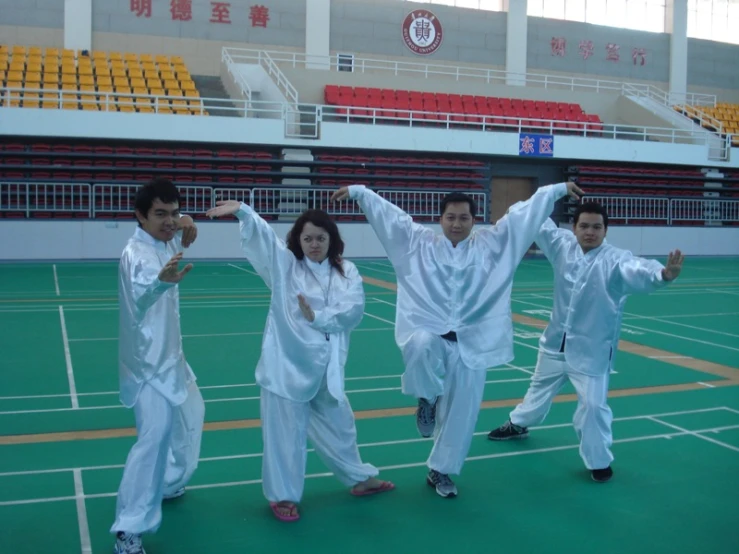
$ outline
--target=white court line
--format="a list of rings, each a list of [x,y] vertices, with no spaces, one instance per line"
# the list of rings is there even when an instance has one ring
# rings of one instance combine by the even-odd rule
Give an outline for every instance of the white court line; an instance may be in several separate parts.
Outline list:
[[[725,289],[720,290],[706,289],[707,292],[715,293],[720,294],[728,294],[736,296],[739,296],[739,292],[730,291]]]
[[[668,356],[661,355],[657,355],[655,356],[648,356],[648,358],[653,359],[690,359],[690,357],[688,356],[683,356],[677,355],[673,356],[667,355]]]
[[[713,385],[708,383],[700,382],[696,382],[699,384],[706,387],[711,388],[715,388],[715,385]]]
[[[521,371],[529,375],[533,375],[534,371],[531,371],[531,368],[526,368],[515,365],[508,363],[504,364],[509,368]]]
[[[649,316],[644,316],[627,312],[624,312],[624,315],[635,319],[656,321],[672,325],[688,328],[712,334],[716,334],[723,335],[735,338],[739,338],[739,335],[702,327],[682,323],[661,317]],[[667,318],[672,317],[668,315]]]
[[[612,440],[614,444],[638,442],[662,439],[668,439],[681,436],[694,436],[707,439],[698,433],[718,432],[724,430],[739,429],[739,425],[728,426],[690,431],[685,430],[667,433]],[[477,461],[520,456],[578,449],[579,444],[526,450],[520,450],[466,457],[465,462]],[[68,496],[64,497],[40,498],[12,501],[0,501],[0,506],[8,506],[34,504],[76,500],[77,496]],[[260,484],[262,479],[248,480],[187,486],[189,490],[196,490],[231,487],[246,485]],[[376,468],[381,471],[426,467],[427,460],[420,462],[383,466]],[[91,499],[115,497],[118,492],[85,495],[84,499]],[[332,472],[307,474],[304,478],[312,478],[333,477]],[[417,442],[430,439],[412,439],[408,442]],[[487,432],[475,434],[487,434]]]
[[[359,263],[355,263],[356,266],[361,270],[395,276],[396,275],[394,272],[373,268],[375,267],[368,267],[365,265],[360,265]]]
[[[56,296],[60,296],[59,280],[58,279],[56,264],[53,264],[52,269],[53,267],[53,273],[55,288]]]
[[[79,409],[79,404],[78,400],[74,375],[68,338],[63,307],[59,306],[58,308],[60,319],[63,344],[68,382],[72,406],[72,409]]]
[[[53,413],[66,412],[76,410],[119,409],[124,408],[120,403],[115,405],[108,405],[79,407],[79,405],[73,408],[56,408],[32,410],[0,411],[0,416],[5,415],[16,415],[38,413]],[[344,391],[347,395],[368,393],[401,391],[401,387],[381,387],[376,388],[349,390]],[[224,398],[208,399],[204,400],[205,404],[214,403],[252,401],[260,400],[260,396],[249,396],[247,397]],[[523,378],[496,380],[487,380],[484,384],[493,384],[523,382],[529,382],[529,377]],[[18,397],[9,397],[9,399],[18,399]],[[75,393],[74,400],[78,397]],[[101,393],[94,393],[99,395]]]
[[[235,268],[247,273],[257,276],[259,276],[259,274],[255,272],[239,266],[229,263],[228,266]]]
[[[74,469],[73,471],[78,524],[81,543],[81,554],[91,554],[92,552],[88,520],[85,502],[85,496],[81,472],[81,469]]]
[[[647,418],[650,420],[695,437],[703,440],[723,447],[736,452],[739,452],[739,448],[721,441],[704,436],[699,433],[710,432],[716,432],[712,430],[700,431],[690,431],[679,426],[662,421],[654,416]]]
[[[68,392],[61,394],[33,395],[10,396],[0,397],[0,401],[10,401],[40,399],[61,398],[66,398],[70,396]],[[238,383],[236,384],[210,385],[199,386],[199,390],[225,389],[249,387],[254,387],[259,386],[255,383]],[[344,381],[358,381],[369,380],[390,379],[395,378],[400,379],[400,374],[392,375],[377,375],[367,376],[345,377]],[[119,394],[119,391],[103,391],[97,392],[76,393],[78,397],[110,396]],[[495,372],[510,371],[509,367],[488,368],[487,373]],[[516,366],[510,366],[513,368],[531,374],[531,371],[535,366],[522,367]],[[391,329],[376,329],[379,330],[393,330]]]
[[[625,327],[648,332],[650,333],[657,334],[679,339],[708,345],[716,347],[739,352],[739,349],[728,346],[683,336],[660,331],[650,328],[641,327],[630,324],[623,327]],[[512,301],[540,308],[547,309],[551,307],[540,303],[529,302],[518,299],[512,298]],[[551,299],[538,295],[534,295],[538,298]]]
[[[124,464],[111,464],[109,465],[86,466],[76,468],[70,467],[39,470],[29,470],[0,473],[0,478],[33,475],[61,473],[77,470],[84,471],[94,471],[124,468]],[[720,411],[727,411],[739,414],[739,410],[734,410],[726,406],[717,407],[631,416],[626,416],[614,418],[614,422],[634,421],[651,418],[670,417]],[[409,444],[421,442],[431,442],[433,438],[415,438],[357,444],[359,448],[365,448]],[[212,462],[254,458],[262,456],[262,452],[253,453],[199,458],[198,462]],[[532,431],[539,431],[572,427],[572,422],[565,423],[533,426],[528,429]],[[712,430],[731,430],[739,427],[739,425],[731,425],[713,428]],[[473,436],[486,436],[490,431],[476,431]],[[315,452],[314,448],[308,448],[306,452]]]
[[[739,312],[720,312],[718,313],[708,313],[686,314],[666,314],[658,317],[681,318],[707,317],[728,316],[732,316],[739,315]],[[625,315],[623,320],[627,320],[635,318],[640,318],[645,316],[631,316]]]
[[[381,299],[377,298],[375,298],[375,302],[381,303],[395,307],[396,305],[395,303]]]
[[[384,318],[382,318],[373,314],[367,313],[369,312],[364,312],[364,316],[365,315],[377,320],[393,325],[396,323],[394,322]]]

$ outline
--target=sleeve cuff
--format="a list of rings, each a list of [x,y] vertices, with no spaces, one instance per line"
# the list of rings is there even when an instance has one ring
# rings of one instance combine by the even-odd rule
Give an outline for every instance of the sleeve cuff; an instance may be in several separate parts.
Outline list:
[[[325,328],[327,316],[325,310],[314,310],[314,320],[308,324],[314,329],[321,330]]]
[[[351,185],[348,187],[349,195],[350,199],[357,199],[362,197],[364,192],[366,189],[365,185]]]
[[[242,202],[239,209],[235,214],[238,219],[242,220],[250,216],[255,213],[251,207],[246,204]]]

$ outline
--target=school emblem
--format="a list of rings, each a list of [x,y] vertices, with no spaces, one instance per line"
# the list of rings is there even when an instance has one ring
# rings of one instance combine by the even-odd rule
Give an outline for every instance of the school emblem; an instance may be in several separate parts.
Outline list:
[[[434,53],[441,45],[443,38],[443,31],[442,26],[439,20],[432,12],[425,10],[411,12],[407,15],[402,25],[402,35],[405,45],[413,52],[420,55],[428,55]]]

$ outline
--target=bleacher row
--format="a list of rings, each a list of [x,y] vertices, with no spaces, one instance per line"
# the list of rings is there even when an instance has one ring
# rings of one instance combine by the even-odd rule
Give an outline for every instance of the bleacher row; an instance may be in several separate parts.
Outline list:
[[[739,146],[739,104],[723,103],[717,103],[715,107],[700,107],[685,105],[678,105],[674,106],[675,110],[697,122],[701,122],[703,127],[713,132],[719,131],[715,126],[704,120],[705,115],[722,123],[723,127],[723,137],[729,134],[735,135],[732,138],[732,146]]]
[[[312,184],[326,186],[342,186],[357,183],[380,187],[390,187],[482,190],[489,181],[489,168],[482,162],[439,158],[366,157],[334,156],[327,154],[318,154],[313,162],[292,162],[281,159],[277,152],[206,146],[191,148],[155,148],[136,144],[120,145],[27,143],[13,142],[0,145],[0,180],[13,181],[55,181],[95,183],[113,181],[146,181],[155,176],[170,178],[179,184],[218,183],[277,185],[286,177],[310,179]],[[308,167],[308,173],[286,173],[282,170],[291,166]]]
[[[371,117],[373,110],[378,118],[388,118],[383,122],[394,123],[411,118],[421,120],[429,124],[448,121],[452,124],[485,124],[494,129],[518,126],[517,120],[522,120],[522,127],[533,130],[545,127],[541,121],[554,121],[551,128],[558,133],[597,134],[603,132],[603,123],[598,115],[585,113],[579,104],[480,96],[375,88],[326,85],[324,89],[324,100],[327,105],[336,106],[334,113],[339,116],[349,116],[349,120],[361,121]]]
[[[729,174],[721,178],[708,178],[698,170],[661,168],[646,168],[615,166],[578,165],[569,167],[564,174],[590,193],[604,195],[658,196],[665,197],[701,197],[708,193],[719,198],[739,198],[739,175]],[[720,186],[713,186],[709,183],[719,183]]]
[[[0,88],[8,89],[6,95],[0,95],[0,105],[7,102],[10,107],[96,110],[149,113],[168,113],[194,115],[205,115],[199,93],[183,59],[178,56],[171,56],[112,52],[63,50],[48,48],[0,45]]]

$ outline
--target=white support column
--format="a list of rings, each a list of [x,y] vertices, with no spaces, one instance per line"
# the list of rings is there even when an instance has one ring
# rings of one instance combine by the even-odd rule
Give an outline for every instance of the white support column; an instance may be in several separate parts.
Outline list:
[[[92,50],[92,0],[64,0],[64,48],[76,50]]]
[[[506,83],[509,85],[525,86],[525,74],[527,70],[527,0],[505,0],[507,11],[506,56],[506,73],[507,71]]]
[[[330,0],[306,0],[306,43],[305,47],[306,59],[306,68],[313,69],[330,69],[330,52],[329,48],[330,30]]]
[[[688,45],[687,34],[688,0],[666,0],[666,32],[670,33],[670,56],[669,87],[670,103],[675,104],[686,103],[687,83]]]

